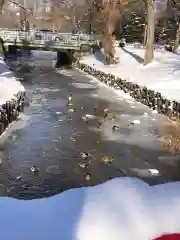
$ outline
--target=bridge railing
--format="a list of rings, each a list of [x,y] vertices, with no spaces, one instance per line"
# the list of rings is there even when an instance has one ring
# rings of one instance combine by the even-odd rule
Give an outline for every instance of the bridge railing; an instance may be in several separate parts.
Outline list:
[[[4,31],[0,31],[0,37],[5,41],[16,41],[20,40],[33,41],[39,40],[48,41],[52,41],[67,43],[80,43],[85,42],[90,44],[98,40],[98,36],[94,35],[82,34],[60,33],[47,32],[25,31],[13,31],[8,30]]]

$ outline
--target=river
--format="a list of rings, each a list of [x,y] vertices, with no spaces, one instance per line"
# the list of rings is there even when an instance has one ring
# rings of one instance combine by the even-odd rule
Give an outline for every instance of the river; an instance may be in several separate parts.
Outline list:
[[[25,86],[30,104],[25,107],[25,111],[19,118],[17,122],[13,123],[5,134],[0,138],[0,154],[2,161],[0,168],[0,195],[23,199],[30,199],[50,196],[71,188],[93,185],[104,182],[108,179],[121,176],[135,176],[140,177],[151,184],[155,184],[179,179],[179,164],[169,166],[168,162],[172,157],[163,147],[158,139],[159,129],[162,124],[162,120],[160,116],[153,114],[144,106],[120,95],[116,95],[113,91],[101,85],[95,80],[74,69],[63,69],[55,70],[53,66],[54,58],[49,54],[39,56],[36,54],[29,56],[20,56],[9,60],[11,66],[15,71],[16,76],[20,78]],[[154,175],[148,169],[158,169],[159,173]],[[68,106],[68,100],[72,93],[72,106]],[[32,171],[33,164],[39,171],[36,173]],[[87,159],[82,158],[82,153],[88,153]],[[106,110],[108,110],[108,117],[104,117]],[[113,126],[119,126],[114,132]],[[88,117],[82,117],[88,114]]]

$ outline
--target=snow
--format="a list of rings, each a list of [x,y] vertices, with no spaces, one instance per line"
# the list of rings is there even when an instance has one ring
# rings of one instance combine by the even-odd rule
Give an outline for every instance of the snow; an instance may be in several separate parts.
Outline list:
[[[180,232],[179,218],[180,210],[180,182],[170,183],[154,186],[150,186],[141,180],[135,178],[123,177],[107,181],[106,183],[91,187],[75,189],[70,190],[52,197],[42,199],[30,200],[18,200],[5,197],[0,197],[1,219],[2,219],[0,227],[1,239],[10,240],[33,240],[47,240],[51,239],[76,240],[90,240],[94,239],[103,240],[117,240],[121,239],[126,240],[150,240],[163,234],[163,233]]]
[[[13,95],[15,95],[20,91],[25,92],[25,90],[22,84],[18,81],[16,79],[13,74],[9,69],[7,65],[4,60],[3,55],[0,55],[0,105],[4,104],[5,102],[10,100],[16,97]]]
[[[130,81],[139,85],[143,86],[161,93],[162,95],[170,100],[175,100],[180,102],[180,93],[179,95],[180,87],[179,81],[180,77],[180,55],[171,53],[159,48],[155,50],[155,55],[154,60],[151,64],[144,66],[143,64],[144,52],[144,48],[136,48],[132,45],[128,45],[123,49],[117,47],[117,54],[120,58],[120,62],[116,65],[105,66],[103,63],[103,53],[99,51],[94,55],[86,56],[79,62],[87,64],[96,69],[102,71],[106,73],[110,73],[125,80]]]

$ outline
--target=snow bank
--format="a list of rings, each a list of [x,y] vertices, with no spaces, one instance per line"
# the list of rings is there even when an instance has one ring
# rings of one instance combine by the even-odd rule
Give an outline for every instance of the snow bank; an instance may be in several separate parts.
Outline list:
[[[15,95],[19,92],[25,92],[24,86],[18,81],[16,79],[13,74],[10,70],[6,63],[5,63],[3,55],[0,55],[0,105],[1,105],[14,98],[15,98]]]
[[[170,100],[174,100],[180,103],[180,86],[179,82],[180,76],[180,55],[174,54],[166,51],[162,49],[158,49],[155,51],[155,55],[153,63],[146,66],[143,65],[144,49],[141,48],[139,49],[132,46],[127,46],[123,49],[117,47],[117,54],[120,58],[120,63],[116,65],[110,66],[105,66],[103,63],[103,55],[101,52],[97,52],[96,55],[87,56],[83,58],[80,62],[87,64],[96,69],[102,71],[106,73],[110,73],[116,76],[136,84],[146,87],[162,94],[166,98]]]
[[[52,197],[44,199],[30,200],[26,201],[7,198],[0,198],[1,216],[1,222],[0,227],[1,239],[10,240],[33,240],[47,240],[51,239],[74,240],[90,240],[94,239],[103,240],[150,240],[165,233],[180,232],[179,216],[180,214],[180,182],[171,183],[160,185],[150,186],[141,180],[127,177],[128,178],[119,178],[111,180],[103,184],[93,187],[74,189]]]

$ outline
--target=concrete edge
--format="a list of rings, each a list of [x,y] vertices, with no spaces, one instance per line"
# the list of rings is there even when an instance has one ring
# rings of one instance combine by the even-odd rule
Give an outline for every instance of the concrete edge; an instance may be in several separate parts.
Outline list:
[[[107,74],[88,65],[80,62],[76,62],[75,66],[84,72],[92,76],[97,78],[100,81],[115,89],[124,91],[125,93],[129,93],[131,97],[135,99],[137,101],[149,107],[150,109],[155,110],[160,114],[167,115],[165,116],[171,117],[169,118],[175,117],[175,119],[180,116],[180,103],[176,101],[163,97],[162,94],[151,89],[149,89],[145,86],[141,86],[137,84],[124,80],[111,74]]]
[[[8,101],[7,100],[4,104],[0,105],[0,137],[3,133],[13,121],[17,120],[17,119],[21,112],[23,112],[24,108],[24,106],[26,94],[25,92],[19,91],[16,95],[12,96],[12,99]],[[8,66],[7,60],[6,62],[6,58],[4,55],[4,61]]]

